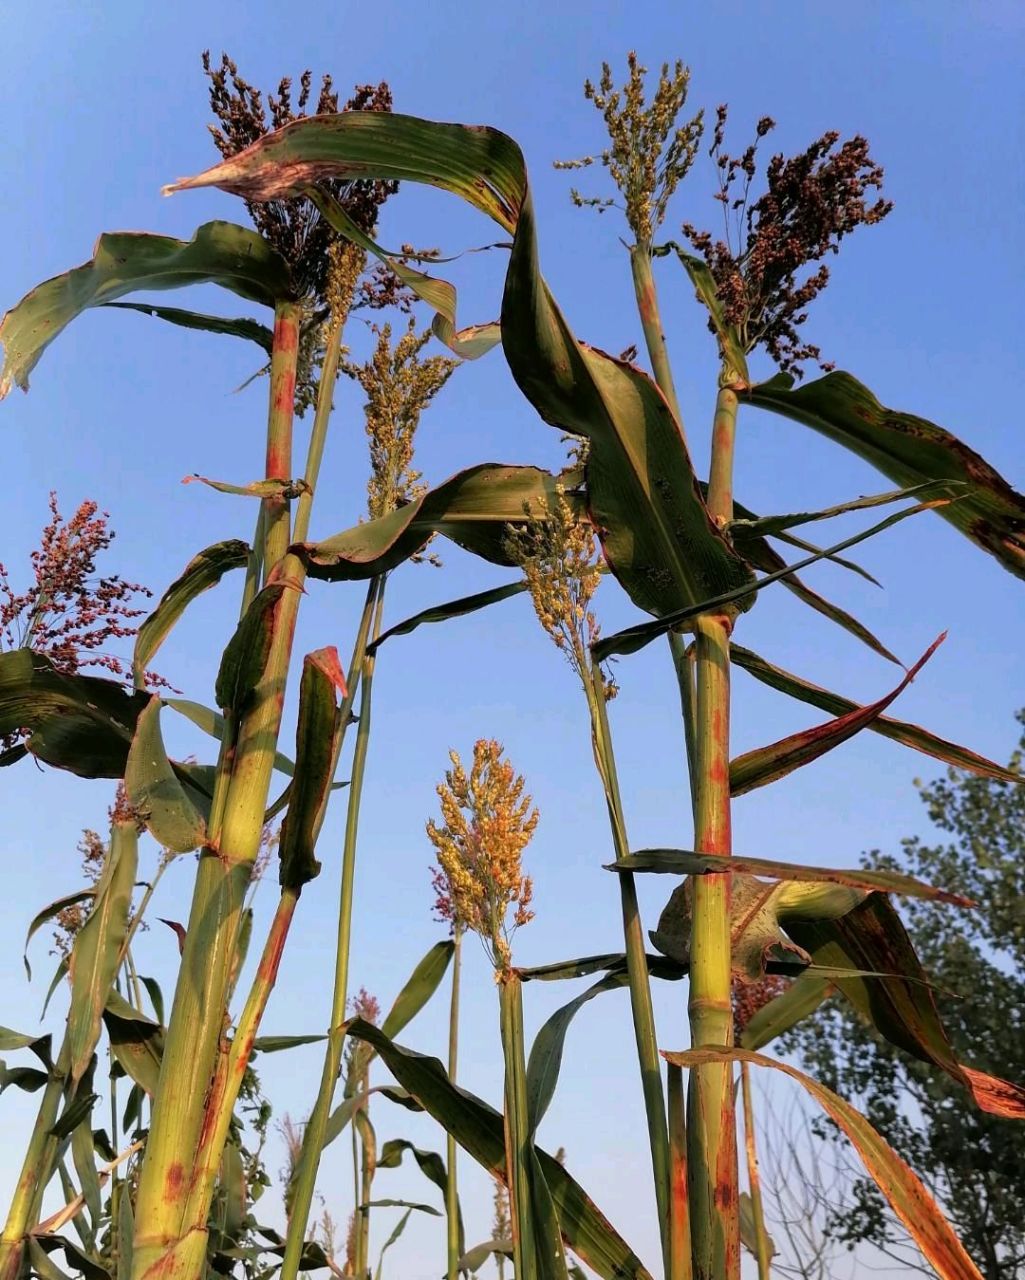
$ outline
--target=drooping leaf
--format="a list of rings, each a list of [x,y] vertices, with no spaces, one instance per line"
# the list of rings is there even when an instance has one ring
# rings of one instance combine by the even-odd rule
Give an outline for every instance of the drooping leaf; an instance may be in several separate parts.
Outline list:
[[[301,681],[296,739],[296,770],[290,793],[288,809],[280,831],[279,852],[279,882],[282,888],[300,891],[303,885],[319,874],[320,864],[314,853],[320,816],[329,795],[335,762],[335,747],[339,727],[335,685],[315,653],[304,658]]]
[[[102,1213],[102,1195],[100,1178],[96,1168],[96,1154],[91,1123],[83,1122],[76,1126],[71,1135],[71,1146],[72,1158],[89,1217],[91,1232],[94,1236],[99,1227]]]
[[[820,757],[872,724],[910,683],[946,637],[945,631],[907,672],[903,680],[885,696],[875,702],[855,709],[813,728],[801,731],[768,746],[754,749],[734,759],[730,764],[730,792],[734,797],[777,780]]]
[[[902,487],[940,480],[952,480],[965,486],[965,496],[938,513],[1018,577],[1025,577],[1025,498],[1013,489],[981,456],[944,429],[920,417],[885,408],[871,391],[848,373],[836,371],[796,389],[791,378],[782,374],[743,393],[742,400],[801,422],[857,454]]]
[[[103,1018],[114,1057],[130,1079],[151,1097],[156,1096],[164,1039],[164,1029],[157,1023],[147,1018],[136,1010],[115,990],[111,990],[108,996]]]
[[[726,321],[715,280],[705,260],[684,250],[675,242],[671,241],[654,249],[654,256],[664,256],[674,251],[695,289],[696,295],[709,312],[709,324],[717,339],[722,359],[730,368],[734,376],[746,383],[749,379],[744,348],[735,327]]]
[[[439,986],[450,964],[454,951],[454,943],[449,939],[433,945],[418,964],[397,997],[382,1024],[382,1033],[392,1039],[401,1032],[429,1001]]]
[[[684,624],[703,613],[723,609],[734,604],[744,592],[733,590],[675,611],[655,621],[636,625],[599,640],[592,648],[593,657],[600,662],[616,654],[628,655],[637,652],[670,629],[682,629]],[[948,500],[942,499],[917,504],[892,514],[872,527],[790,565],[785,565],[754,582],[746,591],[757,592],[777,581],[790,579],[795,572],[817,562],[832,558],[839,552],[870,538],[909,517],[946,504]]]
[[[0,737],[24,728],[29,730],[28,748],[39,760],[87,778],[121,778],[138,715],[148,702],[146,693],[127,693],[118,682],[89,676],[60,674],[47,657],[24,648],[0,654]]]
[[[759,1231],[752,1198],[749,1192],[741,1191],[739,1198],[739,1210],[741,1242],[751,1255],[757,1259],[759,1255]],[[764,1238],[770,1260],[778,1254],[777,1250],[771,1236],[764,1234]]]
[[[219,220],[201,225],[189,242],[150,233],[118,232],[100,235],[90,262],[38,285],[0,321],[0,342],[4,347],[4,361],[0,376],[0,400],[16,385],[27,391],[29,375],[47,346],[82,312],[135,292],[172,289],[200,283],[213,282],[249,300],[273,307],[277,299],[289,297],[292,289],[287,262],[260,236],[252,230]]]
[[[871,730],[955,767],[1003,782],[1022,783],[1022,776],[959,745],[948,741],[918,726],[879,715],[866,726]],[[771,664],[750,650],[731,643],[731,660],[756,679],[769,686],[836,716],[841,716],[856,710],[859,706],[854,701],[833,693]]]
[[[442,534],[460,546],[496,564],[510,566],[513,562],[507,548],[508,524],[526,521],[525,506],[535,518],[545,518],[555,500],[558,477],[537,468],[484,463],[459,473],[427,493],[387,515],[366,522],[317,543],[305,543],[295,548],[306,564],[310,577],[332,581],[365,579],[389,571],[420,551],[434,533]]]
[[[372,653],[389,638],[410,633],[425,623],[435,623],[466,615],[527,591],[527,584],[523,581],[518,581],[467,596],[423,610],[384,631],[368,648],[367,652]]]
[[[426,1213],[433,1216],[441,1216],[441,1211],[433,1206],[418,1202],[396,1199],[385,1198],[369,1201],[360,1207],[361,1209],[384,1208],[398,1207]]]
[[[511,139],[495,130],[434,123],[394,113],[347,113],[292,123],[203,174],[174,184],[168,191],[213,185],[258,202],[306,189],[312,165],[320,176],[373,177],[428,183],[457,194],[514,234],[500,316],[502,345],[515,380],[544,420],[589,439],[588,500],[609,564],[639,608],[659,614],[736,587],[738,608],[744,605],[749,572],[712,521],[701,499],[680,430],[657,387],[641,370],[576,341],[540,275],[531,196],[522,153]],[[319,210],[343,234],[353,235],[322,201]],[[410,286],[429,297],[421,282],[409,280]]]
[[[98,1041],[101,1019],[122,957],[121,950],[126,937],[138,858],[138,838],[134,820],[112,824],[109,856],[97,887],[93,909],[75,939],[70,960],[71,998],[66,1041],[70,1064],[68,1076],[71,1086],[77,1085],[88,1067]]]
[[[167,755],[164,747],[159,720],[162,703],[159,697],[153,695],[137,720],[135,735],[127,759],[124,782],[129,803],[161,846],[179,854],[189,852],[201,846],[206,840],[206,822],[188,796]]]
[[[226,572],[247,566],[249,546],[241,540],[231,540],[214,544],[202,551],[189,562],[182,573],[163,595],[156,608],[141,626],[136,638],[133,659],[133,672],[137,687],[143,686],[145,673],[158,649],[191,602],[200,594],[216,585]]]
[[[628,971],[625,953],[608,953],[600,955],[584,957],[528,968],[516,969],[521,981],[555,981],[573,979],[603,971],[612,974],[624,974]],[[653,976],[671,980],[678,980],[687,975],[687,969],[664,957],[648,954],[646,958],[648,971]]]
[[[73,1099],[66,1104],[61,1114],[47,1132],[60,1141],[70,1137],[78,1126],[87,1122],[99,1097],[97,1093],[79,1088]]]
[[[164,1004],[163,995],[159,985],[155,979],[140,974],[140,980],[149,996],[158,1022],[163,1023],[164,1019]]]
[[[843,919],[789,922],[788,931],[812,956],[814,963],[833,967],[832,983],[887,1040],[921,1060],[933,1063],[968,1089],[981,1109],[995,1115],[1025,1119],[1025,1088],[988,1075],[957,1062],[940,1019],[928,982],[912,943],[891,902],[883,895],[873,894]],[[881,971],[886,977],[843,976],[843,969]]]
[[[400,1219],[385,1242],[381,1249],[375,1274],[375,1280],[381,1280],[383,1272],[384,1256],[387,1251],[399,1238],[403,1234],[404,1230],[413,1211],[413,1207],[409,1207]]]
[[[513,1247],[511,1239],[499,1239],[495,1238],[484,1242],[473,1247],[465,1252],[458,1260],[459,1271],[473,1274],[480,1270],[489,1258],[511,1258],[513,1254]]]
[[[215,699],[222,710],[231,709],[238,713],[245,709],[265,673],[269,659],[276,611],[286,588],[285,584],[279,582],[266,585],[252,601],[224,651],[216,680]]]
[[[583,1005],[604,992],[619,989],[628,983],[628,975],[623,972],[614,972],[607,975],[550,1016],[539,1030],[532,1044],[526,1070],[526,1081],[529,1137],[531,1141],[554,1096],[561,1065],[566,1035],[573,1018]]]
[[[0,1058],[0,1095],[9,1087],[16,1087],[26,1092],[33,1093],[44,1087],[49,1079],[48,1073],[37,1068],[21,1067],[8,1068],[5,1062]]]
[[[429,1180],[445,1195],[448,1183],[446,1167],[443,1158],[437,1153],[419,1148],[407,1140],[401,1139],[392,1139],[385,1142],[378,1157],[377,1169],[391,1169],[400,1167],[405,1152],[411,1154],[424,1176]]]
[[[242,485],[217,480],[196,474],[183,477],[182,484],[200,483],[217,491],[228,495],[250,497],[261,499],[274,498],[285,498],[291,500],[311,491],[309,485],[302,479],[271,478],[258,480]]]
[[[31,1033],[20,1033],[5,1027],[0,1027],[0,1051],[10,1051],[33,1046],[41,1039],[38,1035]]]
[[[85,1280],[111,1280],[109,1273],[100,1261],[95,1256],[79,1247],[74,1241],[63,1236],[52,1234],[41,1235],[32,1238],[40,1247],[40,1253],[33,1253],[33,1265],[37,1265],[38,1258],[58,1249],[63,1251],[68,1265]]]
[[[853,1143],[871,1176],[925,1257],[943,1280],[983,1280],[981,1275],[925,1186],[861,1113],[833,1092],[790,1065],[744,1049],[712,1049],[703,1048],[680,1053],[665,1053],[666,1060],[681,1066],[690,1067],[706,1063],[742,1062],[781,1071],[800,1083],[843,1130]]]
[[[441,1062],[396,1045],[381,1030],[358,1018],[348,1025],[348,1035],[372,1045],[394,1076],[438,1123],[454,1136],[457,1142],[493,1175],[504,1181],[505,1172],[503,1117],[488,1105],[450,1082]],[[555,1204],[563,1237],[567,1245],[604,1280],[652,1280],[647,1270],[568,1172],[552,1156],[538,1150],[538,1159]]]
[[[273,333],[270,328],[253,319],[215,316],[178,308],[142,303],[111,302],[104,305],[114,308],[132,310],[189,329],[239,337],[257,343],[269,356],[272,351]]]
[[[965,485],[951,480],[922,482],[909,487],[876,495],[864,496],[818,511],[794,513],[764,517],[751,517],[735,519],[726,527],[733,537],[756,535],[776,535],[807,523],[831,519],[856,511],[894,503],[913,497],[919,502],[931,497],[949,496],[963,490]]]
[[[833,883],[861,889],[896,893],[919,898],[940,900],[961,906],[973,905],[965,897],[942,888],[928,885],[914,877],[902,873],[861,869],[835,869],[735,855],[723,856],[671,849],[644,849],[608,865],[606,869],[618,872],[686,875],[721,874],[743,874],[784,880]]]
[[[31,980],[32,973],[27,954],[29,944],[33,936],[42,925],[58,916],[61,912],[95,896],[95,886],[84,886],[76,891],[55,900],[39,911],[33,918],[29,926],[24,943],[23,961],[28,979]],[[0,1048],[10,1047],[0,1043]]]

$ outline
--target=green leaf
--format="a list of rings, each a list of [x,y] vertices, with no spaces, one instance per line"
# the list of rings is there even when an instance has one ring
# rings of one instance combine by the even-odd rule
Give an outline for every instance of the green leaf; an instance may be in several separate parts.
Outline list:
[[[156,980],[150,977],[140,975],[140,979],[150,998],[158,1022],[162,1023],[164,1019],[164,1002],[161,990]]]
[[[813,972],[807,971],[798,976],[783,993],[770,1001],[755,1013],[743,1029],[740,1039],[741,1046],[747,1049],[758,1050],[812,1014],[835,989],[829,980]]]
[[[426,1178],[432,1182],[444,1195],[447,1189],[448,1181],[445,1163],[442,1157],[437,1153],[419,1148],[407,1140],[401,1139],[392,1139],[385,1142],[378,1157],[377,1168],[391,1169],[400,1167],[404,1153],[409,1152]]]
[[[491,1257],[500,1258],[511,1258],[513,1254],[513,1248],[511,1239],[499,1239],[495,1238],[484,1242],[473,1247],[462,1255],[458,1261],[458,1267],[461,1272],[475,1273],[481,1269],[486,1261]]]
[[[172,289],[200,283],[215,283],[249,300],[273,307],[278,299],[292,296],[288,263],[260,236],[252,230],[217,220],[200,226],[189,242],[150,233],[119,232],[100,235],[90,262],[38,285],[0,321],[0,339],[6,351],[0,377],[0,400],[16,385],[27,391],[29,376],[47,346],[84,310],[116,300],[133,292]]]
[[[94,1106],[99,1098],[99,1094],[79,1089],[74,1098],[66,1106],[48,1133],[60,1141],[70,1137],[78,1126],[88,1121]]]
[[[312,1034],[308,1035],[278,1036],[267,1036],[257,1037],[253,1043],[253,1050],[266,1053],[278,1052],[292,1048],[322,1042],[327,1039],[326,1034]]]
[[[521,981],[554,981],[572,979],[603,971],[613,974],[624,974],[628,971],[625,953],[608,953],[600,955],[578,958],[525,969],[516,969]],[[646,958],[648,970],[651,975],[670,980],[677,980],[687,975],[687,969],[663,957],[649,954]]]
[[[708,309],[710,326],[717,337],[721,358],[730,368],[734,377],[747,383],[749,379],[745,352],[735,327],[726,322],[715,281],[705,260],[682,249],[676,242],[671,241],[654,249],[653,256],[665,256],[671,251],[675,252],[695,288],[697,299]]]
[[[147,670],[155,654],[190,603],[202,593],[216,585],[226,572],[247,566],[250,549],[244,541],[231,540],[214,544],[202,551],[189,562],[182,573],[163,595],[156,608],[141,626],[136,639],[133,660],[133,671],[136,685],[142,687]]]
[[[124,779],[125,790],[131,806],[161,846],[177,854],[189,852],[203,845],[207,835],[206,824],[202,816],[189,798],[166,753],[160,729],[161,699],[154,694],[138,719],[134,738],[127,760]]]
[[[80,1248],[75,1242],[63,1236],[47,1234],[31,1237],[40,1247],[40,1254],[33,1253],[33,1266],[37,1265],[38,1257],[43,1257],[57,1249],[63,1250],[68,1265],[85,1280],[110,1280],[109,1274],[103,1265],[94,1257]],[[40,1274],[48,1276],[40,1267]],[[64,1275],[55,1268],[58,1275]]]
[[[134,820],[113,823],[107,862],[97,888],[93,909],[76,937],[70,959],[71,997],[66,1043],[70,1062],[68,1077],[73,1088],[85,1073],[96,1047],[102,1014],[122,958],[122,948],[127,935],[132,894],[135,886],[138,856],[138,838]]]
[[[892,904],[882,895],[872,894],[864,903],[844,917],[829,921],[793,921],[787,924],[788,933],[810,953],[815,963],[833,967],[832,983],[887,1040],[922,1061],[933,1063],[969,1090],[982,1110],[1000,1116],[1025,1119],[1025,1089],[957,1062],[940,1019],[927,980],[912,943]],[[881,971],[886,977],[842,976],[843,969]]]
[[[821,725],[799,732],[768,746],[755,749],[735,758],[730,764],[730,791],[732,796],[737,796],[774,781],[822,756],[870,725],[892,703],[914,678],[946,637],[945,631],[906,674],[903,680],[884,697],[871,704],[856,708]]]
[[[215,698],[218,706],[223,710],[231,709],[237,714],[244,710],[263,677],[269,660],[276,612],[286,587],[285,583],[272,583],[261,590],[252,601],[224,651],[216,680]]]
[[[757,1259],[759,1255],[759,1235],[752,1197],[749,1192],[741,1191],[739,1199],[740,1234],[742,1243],[751,1255]],[[766,1233],[764,1237],[767,1246],[769,1260],[778,1254],[771,1236]]]
[[[384,1256],[387,1251],[398,1239],[402,1234],[413,1211],[411,1206],[406,1211],[385,1242],[380,1252],[378,1263],[375,1273],[375,1280],[382,1280]]]
[[[130,1280],[132,1271],[134,1235],[135,1228],[133,1207],[131,1199],[130,1188],[124,1181],[117,1185],[117,1269],[116,1280]]]
[[[454,1136],[457,1142],[493,1176],[505,1181],[505,1142],[502,1116],[487,1104],[450,1082],[441,1062],[396,1045],[382,1030],[358,1018],[349,1024],[347,1034],[374,1047],[399,1083],[405,1087],[432,1117]],[[568,1246],[604,1280],[652,1280],[648,1271],[567,1171],[551,1156],[538,1150],[538,1160],[556,1206],[563,1238]]]
[[[100,1179],[96,1168],[95,1147],[91,1125],[87,1122],[77,1124],[71,1136],[71,1148],[73,1161],[90,1221],[90,1225],[93,1233],[99,1230],[102,1214],[102,1196]]]
[[[10,1051],[32,1046],[40,1040],[40,1036],[29,1033],[20,1033],[5,1027],[0,1027],[0,1051]]]
[[[1025,578],[1025,498],[1013,489],[980,455],[942,428],[922,418],[885,408],[870,390],[846,372],[835,372],[795,389],[792,378],[782,374],[742,394],[744,401],[803,423],[857,454],[902,487],[940,480],[952,480],[964,485],[966,496],[940,511],[941,515],[1016,576]]]
[[[398,1207],[423,1212],[433,1216],[441,1216],[441,1211],[434,1207],[423,1203],[397,1199],[390,1199],[386,1198],[369,1201],[359,1207],[363,1209]]]
[[[29,730],[28,748],[39,760],[83,777],[122,778],[137,717],[148,702],[148,694],[126,692],[119,683],[91,676],[61,674],[45,656],[24,648],[0,654],[0,737],[23,728]]]
[[[304,660],[300,689],[296,744],[296,769],[287,812],[280,831],[279,850],[279,882],[282,888],[296,891],[319,874],[320,864],[314,853],[321,814],[329,796],[335,764],[335,747],[339,728],[335,681],[325,668],[325,657],[338,668],[338,652],[332,648],[307,655]]]
[[[503,349],[517,383],[544,421],[589,439],[588,500],[609,564],[639,608],[660,614],[735,587],[742,608],[750,573],[710,518],[699,493],[680,430],[655,384],[641,370],[576,341],[539,272],[532,200],[522,153],[511,139],[496,130],[434,123],[395,113],[349,113],[294,122],[203,174],[174,184],[168,191],[215,185],[257,203],[308,189],[312,164],[320,176],[384,178],[425,183],[454,192],[514,234],[500,315]],[[366,245],[353,227],[335,219],[328,201],[317,202],[322,214],[341,232]],[[431,301],[438,283],[409,280],[411,286]],[[442,332],[451,324],[454,308],[449,306]]]
[[[682,625],[703,613],[720,610],[736,602],[744,592],[734,590],[673,612],[653,622],[636,625],[601,640],[591,647],[595,661],[602,661],[615,654],[627,655],[637,652],[670,629],[684,629]],[[794,572],[822,560],[833,558],[837,552],[844,550],[881,532],[908,517],[944,504],[945,500],[934,500],[904,509],[891,515],[870,528],[848,538],[827,549],[821,550],[791,565],[786,565],[758,580],[746,590],[757,592],[777,581],[790,579]]]
[[[440,533],[460,546],[494,563],[509,566],[514,563],[506,547],[509,523],[523,523],[527,518],[526,507],[535,519],[543,519],[553,506],[558,477],[534,467],[482,464],[460,472],[431,491],[387,515],[365,522],[318,543],[305,543],[293,548],[306,563],[310,577],[334,581],[367,579],[389,571],[422,549],[433,534]]]
[[[533,1137],[554,1096],[560,1070],[566,1034],[573,1019],[581,1007],[595,997],[607,991],[616,990],[627,984],[628,976],[623,972],[615,972],[607,975],[550,1016],[537,1033],[531,1048],[526,1070],[526,1081],[529,1137]]]
[[[392,1005],[382,1024],[382,1033],[392,1039],[401,1032],[429,1001],[442,981],[454,953],[454,943],[449,939],[434,945],[419,962]]]
[[[71,1278],[56,1265],[49,1256],[38,1236],[30,1234],[27,1239],[28,1254],[32,1265],[32,1271],[42,1280],[71,1280]]]
[[[915,725],[878,715],[867,726],[870,730],[960,769],[1003,782],[1021,783],[1024,776]],[[731,660],[756,679],[769,686],[834,715],[843,715],[857,709],[858,703],[831,692],[771,664],[753,652],[740,646],[730,645]]]
[[[103,1018],[114,1057],[130,1079],[151,1097],[156,1097],[164,1040],[164,1028],[138,1012],[115,990],[110,990],[103,1014]]]
[[[875,495],[861,497],[822,510],[764,517],[751,517],[732,520],[727,526],[728,533],[733,537],[778,535],[790,529],[808,523],[831,519],[855,511],[887,505],[913,497],[920,501],[933,497],[950,496],[964,490],[964,485],[955,481],[946,480],[917,484],[910,487]]]
[[[466,615],[527,591],[527,584],[523,581],[518,581],[467,596],[423,610],[386,630],[367,649],[368,654],[373,653],[389,638],[410,633],[425,623],[435,623]]]
[[[48,1073],[35,1068],[22,1067],[8,1068],[4,1061],[0,1058],[0,1095],[9,1087],[16,1087],[26,1092],[33,1093],[46,1085],[49,1079]]]
[[[52,902],[38,912],[29,925],[24,944],[23,961],[28,979],[31,980],[32,973],[27,954],[29,944],[33,936],[42,925],[55,917],[68,908],[93,897],[95,893],[95,886],[85,886]],[[10,1047],[0,1043],[0,1048]]]
[[[111,302],[103,305],[115,308],[132,310],[189,329],[239,337],[257,343],[269,356],[273,350],[273,331],[254,319],[221,317],[178,308],[142,303]]]
[[[972,906],[971,902],[961,895],[926,884],[912,876],[897,872],[856,869],[836,869],[739,856],[723,856],[671,849],[645,849],[608,865],[606,869],[622,873],[649,873],[678,875],[742,874],[802,882],[827,882],[861,889],[896,893],[919,898],[940,900],[964,907]]]
[[[833,1092],[790,1065],[744,1049],[712,1049],[703,1048],[682,1053],[667,1053],[662,1056],[676,1065],[690,1067],[707,1063],[744,1062],[781,1071],[801,1084],[850,1138],[871,1176],[927,1260],[944,1280],[983,1280],[981,1275],[928,1191],[912,1171],[859,1112]]]
[[[225,718],[214,710],[202,704],[186,699],[164,697],[163,703],[187,719],[214,739],[221,740],[225,729]],[[294,776],[294,763],[280,752],[275,752],[274,768],[289,777]]]

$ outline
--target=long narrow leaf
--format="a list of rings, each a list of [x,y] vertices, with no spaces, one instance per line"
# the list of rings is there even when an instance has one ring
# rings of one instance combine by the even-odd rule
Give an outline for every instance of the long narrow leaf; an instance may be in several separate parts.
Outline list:
[[[460,598],[443,604],[430,607],[385,630],[368,648],[368,653],[372,653],[389,638],[410,633],[424,624],[441,622],[456,617],[461,617],[527,591],[527,583],[519,581]]]
[[[892,703],[914,678],[946,637],[944,632],[907,672],[903,680],[884,697],[871,704],[857,708],[814,728],[797,733],[768,746],[755,749],[736,758],[730,764],[730,795],[737,796],[774,781],[820,757],[870,725]]]
[[[913,1240],[943,1280],[984,1280],[925,1186],[861,1113],[833,1092],[790,1065],[744,1049],[700,1049],[664,1055],[669,1062],[686,1067],[715,1062],[743,1062],[780,1071],[801,1084],[850,1138],[870,1174]]]
[[[857,454],[902,487],[948,479],[964,485],[966,496],[938,513],[1018,577],[1025,577],[1025,499],[977,453],[940,426],[921,418],[884,407],[870,390],[849,374],[837,371],[795,389],[792,378],[782,374],[744,393],[744,401],[803,423]]]
[[[449,939],[434,945],[418,963],[410,977],[398,995],[383,1022],[381,1030],[384,1035],[393,1038],[400,1033],[428,1002],[440,985],[454,954],[454,943]]]
[[[995,763],[964,747],[944,739],[918,726],[879,715],[867,725],[870,730],[957,768],[999,781],[1019,784],[1025,780],[1022,775]],[[854,701],[833,693],[771,664],[750,650],[737,645],[731,645],[731,661],[762,683],[838,717],[856,710],[858,706]]]
[[[132,310],[189,329],[239,337],[254,342],[271,355],[273,343],[273,334],[270,328],[252,319],[215,316],[178,308],[142,303],[111,302],[103,305],[113,308]]]

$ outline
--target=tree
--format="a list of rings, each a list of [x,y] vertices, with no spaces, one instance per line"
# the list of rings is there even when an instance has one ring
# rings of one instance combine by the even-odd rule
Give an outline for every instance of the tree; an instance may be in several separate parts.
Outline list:
[[[931,821],[949,840],[930,844],[917,837],[903,839],[899,857],[874,851],[863,858],[866,866],[904,871],[973,899],[976,908],[962,912],[926,899],[905,902],[904,919],[919,956],[936,985],[935,997],[956,1056],[1004,1078],[1021,1079],[1025,1073],[1025,793],[1015,785],[949,771],[945,778],[919,788]],[[988,1280],[1013,1280],[1025,1266],[1025,1181],[1022,1177],[1020,1136],[1013,1126],[964,1104],[963,1094],[945,1074],[900,1052],[863,1023],[849,1004],[833,998],[789,1035],[788,1044],[824,1082],[857,1105],[925,1180],[955,1223],[964,1242]],[[903,1235],[873,1183],[859,1177],[853,1181],[851,1203],[831,1211],[827,1230],[852,1248],[863,1240],[902,1257]],[[1019,771],[1025,758],[1025,730],[1010,765]],[[1016,717],[1025,727],[1025,710]]]

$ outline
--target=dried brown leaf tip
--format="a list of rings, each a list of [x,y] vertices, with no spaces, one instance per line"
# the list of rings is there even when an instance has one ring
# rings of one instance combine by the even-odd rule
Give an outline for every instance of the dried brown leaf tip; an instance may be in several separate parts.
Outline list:
[[[577,207],[592,207],[603,213],[608,207],[622,208],[637,243],[647,244],[664,219],[669,201],[693,162],[702,135],[703,123],[700,110],[691,120],[679,123],[687,99],[690,71],[678,59],[672,67],[664,63],[650,104],[645,101],[646,68],[640,64],[635,52],[628,53],[628,79],[621,89],[615,88],[609,63],[603,63],[599,84],[585,81],[584,95],[603,116],[610,143],[598,156],[554,163],[557,169],[579,169],[591,166],[598,160],[608,170],[624,203],[611,198],[586,197],[573,188],[570,195]]]
[[[218,67],[213,64],[209,52],[203,53],[203,67],[209,82],[210,105],[218,123],[209,127],[215,144],[224,159],[234,156],[270,132],[307,116],[307,108],[313,104],[312,114],[335,114],[346,111],[391,111],[392,93],[385,81],[377,85],[357,85],[348,100],[342,103],[329,75],[323,76],[316,100],[312,96],[312,75],[308,69],[300,76],[298,96],[294,99],[291,78],[282,78],[275,93],[264,94],[240,76],[236,63],[224,52]],[[329,275],[329,248],[338,239],[311,201],[302,197],[257,203],[246,201],[247,209],[258,231],[289,261],[298,297],[324,301]],[[381,205],[397,188],[397,184],[379,181],[330,179],[318,185],[342,204],[347,213],[367,235],[373,232]]]
[[[438,865],[433,874],[437,915],[457,928],[471,930],[480,936],[497,972],[507,970],[511,963],[511,937],[517,928],[531,921],[532,881],[522,874],[521,857],[537,826],[539,814],[524,790],[525,781],[503,757],[503,748],[497,741],[480,739],[475,743],[473,763],[468,774],[457,752],[450,752],[451,766],[437,790],[441,806],[442,826],[429,819],[426,832],[436,851]]]
[[[807,306],[824,290],[830,275],[825,263],[809,274],[805,269],[838,251],[841,240],[859,226],[877,224],[892,210],[892,201],[870,198],[883,185],[883,169],[870,158],[868,141],[860,135],[841,143],[837,131],[826,132],[801,153],[787,159],[776,153],[764,168],[765,191],[753,200],[760,142],[776,125],[770,117],[763,117],[756,126],[756,139],[737,157],[724,150],[727,106],[718,107],[710,154],[717,165],[718,189],[715,196],[723,208],[724,236],[719,239],[684,222],[683,232],[704,258],[714,278],[726,322],[735,329],[745,352],[762,345],[781,368],[800,377],[800,363],[822,358],[818,347],[803,340],[798,330],[807,318]]]

